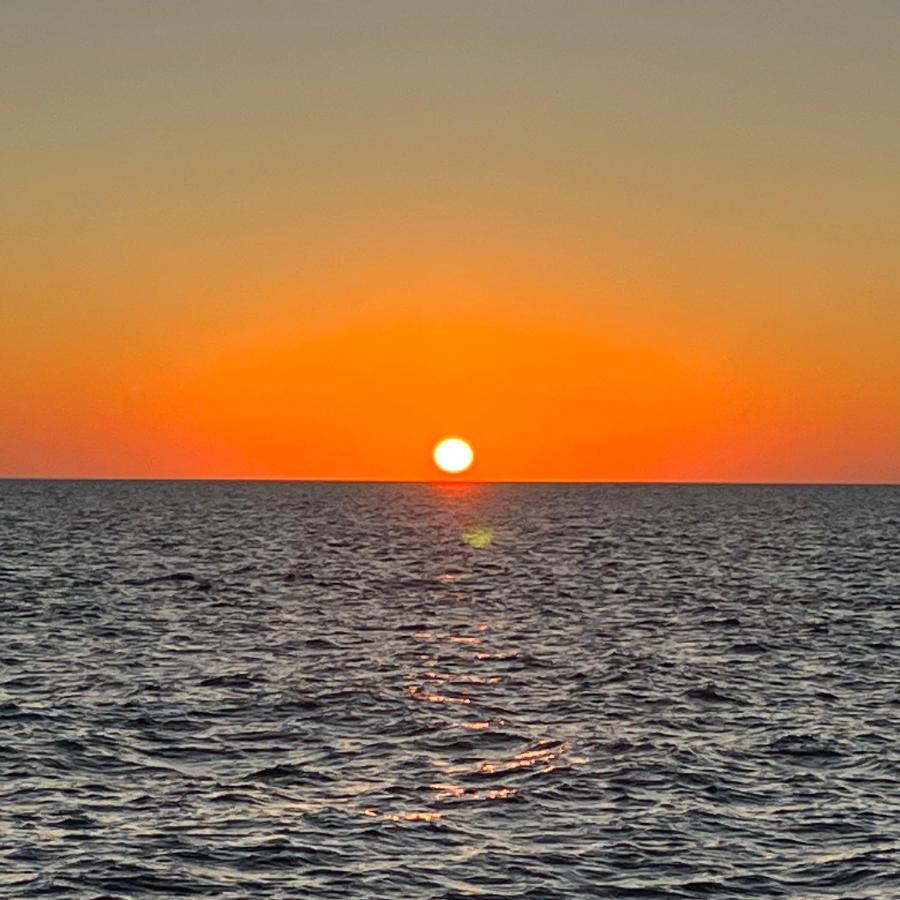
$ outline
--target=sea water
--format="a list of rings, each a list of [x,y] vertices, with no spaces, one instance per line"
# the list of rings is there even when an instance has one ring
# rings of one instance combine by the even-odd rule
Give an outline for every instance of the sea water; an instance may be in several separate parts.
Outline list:
[[[0,894],[11,896],[114,897],[554,898],[587,897],[900,897],[900,489],[894,487],[316,484],[298,483],[0,481]]]

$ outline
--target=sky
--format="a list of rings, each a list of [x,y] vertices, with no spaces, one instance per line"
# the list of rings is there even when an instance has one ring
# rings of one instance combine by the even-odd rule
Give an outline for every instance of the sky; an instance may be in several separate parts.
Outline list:
[[[432,446],[443,435],[462,435],[476,448],[471,478],[488,480],[898,482],[900,475],[900,5],[892,0],[678,0],[453,0],[322,0],[56,0],[3,0],[0,11],[0,476],[372,479],[433,480]]]

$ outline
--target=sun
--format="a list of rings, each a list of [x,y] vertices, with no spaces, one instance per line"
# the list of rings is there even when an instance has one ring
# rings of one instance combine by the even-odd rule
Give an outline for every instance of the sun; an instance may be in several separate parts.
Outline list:
[[[449,437],[441,440],[435,447],[433,453],[434,462],[441,471],[451,474],[459,474],[469,469],[474,459],[474,453],[470,445],[463,439],[456,437]]]

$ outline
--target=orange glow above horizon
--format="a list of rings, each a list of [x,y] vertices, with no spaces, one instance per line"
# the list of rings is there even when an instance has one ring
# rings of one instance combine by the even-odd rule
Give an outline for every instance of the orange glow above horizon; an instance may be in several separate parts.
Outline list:
[[[60,353],[22,393],[0,395],[0,416],[6,424],[0,462],[3,474],[93,477],[233,477],[429,481],[441,476],[432,466],[433,436],[453,421],[479,450],[479,481],[883,480],[896,472],[896,396],[885,389],[872,397],[859,392],[838,399],[821,376],[804,376],[800,360],[746,356],[738,366],[713,344],[688,331],[660,334],[652,322],[563,325],[541,318],[516,322],[499,314],[425,318],[387,312],[338,327],[310,332],[284,318],[278,325],[200,338],[190,332],[164,350],[143,337],[122,346],[116,359],[88,335],[76,354]]]
[[[7,100],[0,111],[4,228],[0,236],[0,476],[234,478],[448,481],[432,461],[434,441],[452,429],[478,450],[466,479],[479,481],[900,481],[900,256],[896,253],[900,184],[895,158],[898,8],[825,5],[812,32],[796,9],[736,4],[576,4],[561,17],[552,4],[527,4],[513,17],[491,4],[359,4],[238,4],[112,4],[0,4],[0,40]]]

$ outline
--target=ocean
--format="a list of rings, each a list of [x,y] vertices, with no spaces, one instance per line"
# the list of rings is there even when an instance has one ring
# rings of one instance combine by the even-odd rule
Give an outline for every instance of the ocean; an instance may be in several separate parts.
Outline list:
[[[0,895],[13,897],[560,898],[900,897],[900,488],[869,486],[470,485],[207,482],[3,481],[0,492]]]

